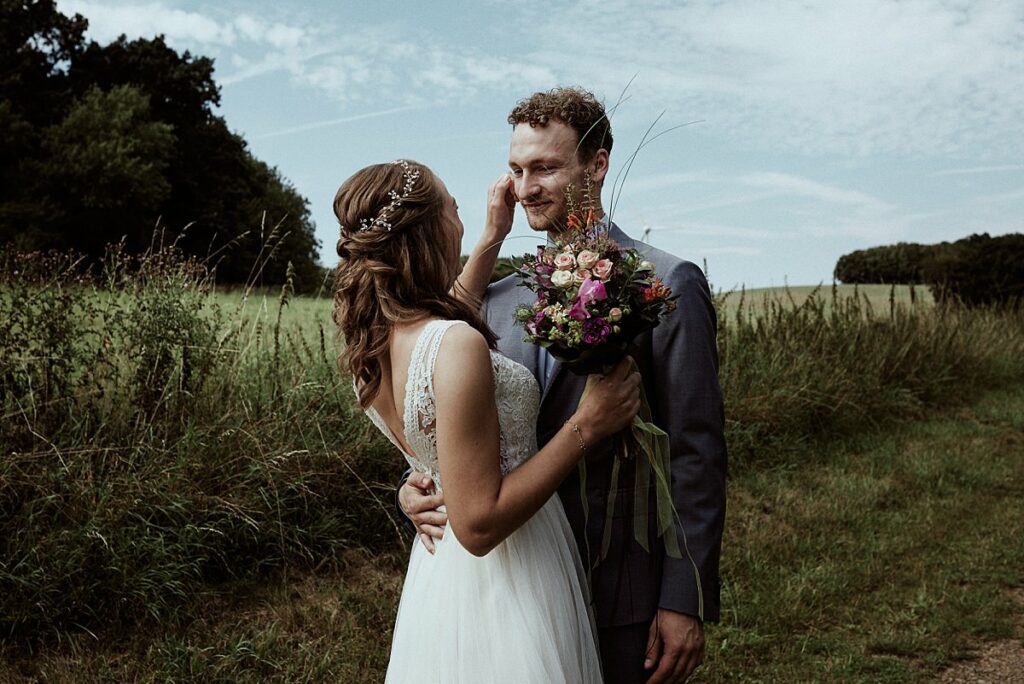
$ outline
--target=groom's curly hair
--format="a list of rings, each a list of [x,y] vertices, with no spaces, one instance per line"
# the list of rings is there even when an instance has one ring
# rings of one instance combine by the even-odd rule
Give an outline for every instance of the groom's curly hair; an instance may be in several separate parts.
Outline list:
[[[613,140],[610,123],[603,104],[590,92],[578,87],[560,87],[544,92],[538,92],[529,97],[518,102],[508,116],[508,123],[514,126],[525,122],[534,127],[547,125],[550,120],[560,120],[575,130],[578,141],[577,156],[581,162],[589,162],[599,149],[612,150]]]

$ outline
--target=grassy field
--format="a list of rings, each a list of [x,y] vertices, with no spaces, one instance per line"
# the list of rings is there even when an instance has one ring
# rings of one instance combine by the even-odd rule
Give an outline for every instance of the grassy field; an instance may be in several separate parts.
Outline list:
[[[832,285],[821,285],[817,286],[802,286],[748,289],[723,292],[719,298],[719,304],[725,313],[734,313],[740,306],[741,300],[744,307],[762,310],[771,306],[771,302],[785,302],[792,306],[803,305],[813,294],[824,294],[830,299],[832,292]],[[891,302],[907,305],[918,303],[929,306],[933,304],[933,298],[928,288],[923,286],[890,285],[835,285],[835,293],[841,298],[846,299],[857,296],[865,300],[872,309],[879,312],[888,311]]]
[[[921,682],[958,658],[966,657],[981,640],[1012,636],[1015,605],[1006,592],[1024,579],[1024,386],[985,394],[978,403],[923,421],[779,454],[775,468],[743,472],[730,481],[728,521],[723,553],[723,621],[709,628],[708,660],[693,682]],[[286,574],[267,582],[232,583],[174,627],[155,625],[128,635],[117,629],[75,634],[28,657],[7,653],[10,660],[0,668],[0,681],[147,681],[188,680],[254,682],[381,681],[386,663],[388,641],[403,570],[403,554],[371,555],[350,551],[338,571]]]
[[[733,316],[740,310],[759,312],[771,307],[772,302],[785,304],[790,307],[804,305],[812,295],[818,295],[830,306],[832,291],[831,286],[796,286],[785,288],[761,288],[720,293],[715,302],[723,316]],[[867,303],[873,311],[883,313],[889,310],[891,300],[903,305],[918,304],[930,307],[934,301],[926,287],[874,285],[853,286],[839,284],[834,291],[840,299],[847,300],[856,296]],[[282,315],[282,324],[289,329],[302,330],[312,341],[318,334],[318,323],[330,331],[332,302],[329,297],[301,296],[291,300]],[[260,322],[266,326],[274,323],[278,306],[278,293],[258,291],[244,297],[242,292],[216,293],[211,295],[212,300],[225,311],[240,311],[250,326]]]
[[[6,262],[0,280],[0,445],[0,681],[202,680],[207,681],[376,681],[384,666],[406,550],[392,517],[390,497],[402,464],[393,449],[353,410],[350,380],[337,372],[329,300],[270,293],[215,293],[195,267],[158,255],[140,263],[114,264],[100,277],[87,277],[59,260]],[[762,307],[734,294],[721,297],[719,337],[732,471],[724,571],[724,622],[713,628],[703,681],[914,681],[964,653],[973,639],[1008,635],[1010,620],[1003,589],[1021,584],[1022,416],[1024,412],[1024,315],[1011,311],[937,309],[907,292],[866,289],[813,292],[781,293]]]

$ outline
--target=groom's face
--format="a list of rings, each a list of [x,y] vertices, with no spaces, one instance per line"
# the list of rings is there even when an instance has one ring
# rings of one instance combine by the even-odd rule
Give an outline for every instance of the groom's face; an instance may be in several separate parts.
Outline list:
[[[566,185],[573,184],[578,194],[584,183],[585,166],[580,163],[577,154],[578,135],[571,127],[560,121],[551,120],[547,125],[533,127],[528,123],[518,123],[513,130],[510,147],[509,163],[514,179],[514,192],[525,210],[529,225],[536,231],[558,232],[565,224],[568,209],[565,193]]]

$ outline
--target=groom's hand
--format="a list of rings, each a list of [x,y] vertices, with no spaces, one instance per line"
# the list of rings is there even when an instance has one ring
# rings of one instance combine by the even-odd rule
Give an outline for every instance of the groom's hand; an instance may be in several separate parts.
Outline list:
[[[644,665],[645,669],[657,668],[648,681],[648,684],[675,684],[684,682],[703,661],[705,643],[703,626],[700,620],[691,616],[666,609],[659,609],[650,629]]]
[[[399,490],[398,497],[399,505],[415,527],[422,542],[428,551],[433,554],[435,550],[434,539],[440,540],[443,536],[447,518],[446,513],[437,509],[444,504],[442,495],[433,493],[434,485],[430,477],[422,473],[412,473]]]

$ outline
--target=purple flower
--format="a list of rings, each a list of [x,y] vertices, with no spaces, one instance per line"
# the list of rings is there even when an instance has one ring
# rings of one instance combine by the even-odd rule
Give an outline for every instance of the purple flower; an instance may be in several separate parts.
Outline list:
[[[591,316],[586,307],[594,301],[602,301],[607,298],[607,294],[604,284],[596,279],[585,278],[580,286],[577,297],[570,310],[569,316],[577,320],[585,320]]]
[[[590,278],[586,278],[580,286],[579,291],[579,299],[583,301],[585,305],[595,301],[604,301],[607,297],[607,293],[604,285],[601,281]]]
[[[584,323],[584,340],[587,344],[594,345],[603,342],[612,333],[612,329],[610,325],[605,319],[599,318],[593,318]]]
[[[578,297],[571,307],[568,315],[573,319],[581,321],[586,320],[590,315],[582,299]]]

